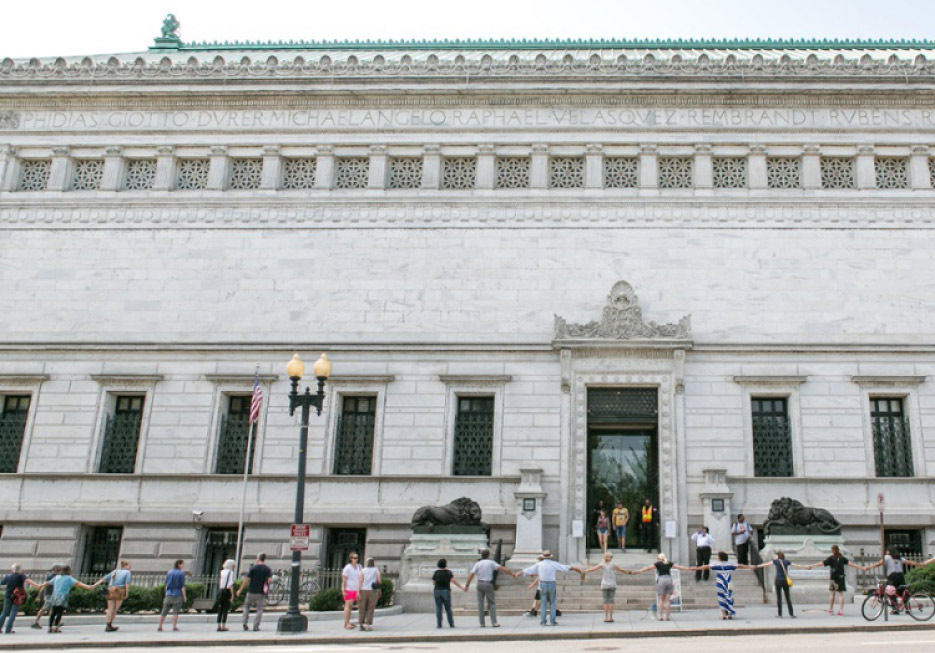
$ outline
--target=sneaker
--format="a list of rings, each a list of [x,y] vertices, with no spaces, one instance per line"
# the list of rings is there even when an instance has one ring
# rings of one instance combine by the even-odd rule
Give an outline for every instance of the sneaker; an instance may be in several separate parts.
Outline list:
[[[260,627],[258,626],[254,626],[253,629],[254,632],[258,632],[260,631]]]
[[[244,631],[248,631],[249,629],[248,625],[246,624],[242,624],[243,628]]]
[[[32,629],[42,630],[43,627],[38,623],[36,623],[34,622],[31,626]]]
[[[496,628],[500,627],[500,625],[499,623],[494,623],[490,625],[494,628]]]

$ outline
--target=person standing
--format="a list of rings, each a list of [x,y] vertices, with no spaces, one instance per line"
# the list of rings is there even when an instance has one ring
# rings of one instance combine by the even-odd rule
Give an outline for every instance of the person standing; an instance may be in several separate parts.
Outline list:
[[[452,572],[447,569],[447,560],[443,558],[436,563],[438,567],[434,573],[432,579],[434,587],[433,592],[434,597],[437,628],[442,628],[442,611],[444,610],[450,628],[455,628],[452,611],[451,592],[451,583],[463,591],[466,591],[466,587],[461,585],[453,576]]]
[[[641,508],[640,535],[646,552],[651,552],[654,547],[655,525],[656,510],[648,497]]]
[[[721,550],[718,554],[718,562],[713,565],[707,564],[696,569],[703,568],[706,574],[705,579],[707,581],[707,571],[712,570],[716,572],[716,591],[722,620],[731,620],[735,615],[732,586],[732,572],[738,569],[757,569],[753,566],[728,563],[728,553]]]
[[[626,553],[626,530],[629,519],[629,510],[623,506],[622,502],[618,502],[612,513],[612,520],[617,540],[617,545],[622,553]]]
[[[533,576],[538,576],[541,599],[540,622],[542,626],[546,626],[546,612],[548,607],[550,625],[557,626],[556,613],[556,576],[557,572],[563,572],[574,571],[584,576],[583,570],[576,566],[565,565],[552,560],[550,551],[546,550],[542,552],[542,560],[522,571],[522,575]]]
[[[342,570],[341,587],[342,596],[344,603],[343,607],[344,619],[344,628],[350,630],[356,629],[351,623],[351,618],[354,604],[359,598],[361,567],[358,562],[360,556],[355,552],[351,552],[348,557],[348,562]],[[358,603],[358,622],[362,621],[360,614],[361,608]]]
[[[768,561],[756,566],[755,568],[763,568],[773,565],[775,569],[774,585],[776,594],[778,613],[778,618],[783,617],[782,598],[784,594],[790,618],[795,618],[793,611],[793,606],[791,601],[790,590],[792,583],[788,568],[793,567],[804,569],[808,569],[810,567],[795,564],[785,559],[784,552],[778,551],[775,558],[771,561]]]
[[[598,514],[596,521],[596,528],[598,536],[598,542],[603,554],[607,553],[608,542],[610,527],[610,521],[605,511],[601,510]]]
[[[182,608],[187,599],[185,586],[186,582],[186,576],[183,570],[184,560],[178,559],[171,570],[167,572],[165,583],[165,594],[157,630],[161,632],[168,612],[173,611],[172,625],[174,631],[178,631],[178,619]]]
[[[612,554],[606,552],[603,556],[603,563],[585,570],[584,575],[586,578],[587,573],[600,570],[602,574],[601,582],[602,602],[604,613],[604,623],[614,622],[613,616],[617,584],[615,572],[619,572],[626,573],[626,570],[612,563]]]
[[[254,564],[250,568],[247,573],[247,578],[238,592],[238,596],[242,595],[246,589],[247,596],[242,607],[243,612],[242,625],[244,631],[249,630],[248,624],[250,608],[254,607],[256,612],[254,620],[253,631],[259,631],[263,615],[269,580],[272,576],[272,571],[265,563],[266,553],[259,553]]]
[[[816,562],[808,567],[813,568],[821,566],[829,567],[830,575],[830,599],[828,612],[829,616],[834,614],[834,606],[836,593],[839,599],[839,605],[838,616],[845,616],[843,611],[846,588],[846,569],[848,566],[863,570],[863,567],[850,562],[847,558],[843,556],[838,545],[832,545],[831,550],[831,555],[822,562]]]
[[[495,572],[500,571],[514,577],[518,576],[490,558],[490,550],[485,548],[480,552],[481,560],[475,563],[468,577],[463,590],[467,592],[473,579],[477,577],[477,598],[478,616],[480,627],[485,627],[485,600],[489,608],[491,625],[495,628],[499,627],[496,615],[496,609],[494,579]]]
[[[702,526],[691,538],[695,545],[696,549],[696,561],[695,582],[702,580],[709,581],[709,571],[705,566],[709,565],[711,558],[711,554],[714,541],[707,527]]]
[[[41,629],[42,627],[40,622],[43,615],[50,612],[49,600],[52,596],[53,590],[51,583],[55,576],[59,575],[62,569],[62,565],[56,563],[46,575],[43,585],[46,588],[38,594],[37,600],[41,600],[41,604],[37,610],[36,616],[31,628],[36,629]]]
[[[743,514],[738,514],[737,522],[732,525],[731,532],[734,538],[734,543],[736,546],[738,563],[744,565],[749,564],[749,542],[753,532],[752,527],[746,522]]]
[[[376,567],[374,558],[369,557],[360,572],[358,624],[361,630],[372,630],[374,612],[379,598],[382,593],[382,579],[379,571]]]
[[[234,576],[236,564],[234,560],[228,559],[223,564],[219,576],[217,603],[217,631],[229,631],[226,625],[233,598]]]
[[[5,590],[2,613],[0,613],[0,630],[6,634],[13,634],[13,624],[18,612],[26,602],[26,584],[37,587],[41,585],[29,579],[22,572],[22,568],[18,563],[11,566],[11,573],[5,576],[0,583],[5,586]]]
[[[109,586],[106,597],[105,628],[105,632],[113,632],[119,630],[113,623],[122,603],[128,598],[130,582],[132,576],[129,562],[125,560],[120,562],[119,569],[116,569],[103,578],[103,582],[107,582]]]
[[[39,587],[42,588],[49,584],[53,587],[53,592],[49,600],[50,609],[49,626],[49,633],[61,633],[61,620],[68,606],[68,597],[73,587],[77,586],[87,590],[92,590],[101,584],[101,579],[93,585],[87,585],[74,578],[71,574],[72,570],[69,565],[62,565],[61,573]]]
[[[654,570],[656,574],[657,620],[671,620],[671,598],[674,591],[674,584],[671,574],[672,567],[681,571],[692,571],[692,568],[679,566],[668,561],[664,553],[659,553],[655,564],[636,570],[625,570],[629,574],[634,575]]]

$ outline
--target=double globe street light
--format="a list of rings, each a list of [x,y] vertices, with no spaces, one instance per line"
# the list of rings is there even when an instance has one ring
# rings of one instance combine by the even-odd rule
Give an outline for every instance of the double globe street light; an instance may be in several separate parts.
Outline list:
[[[317,415],[321,415],[325,395],[323,386],[331,373],[332,365],[326,354],[322,353],[320,357],[313,366],[313,371],[318,383],[317,392],[313,395],[307,386],[303,394],[299,394],[298,385],[305,371],[305,365],[296,352],[287,365],[287,374],[291,381],[289,412],[290,416],[294,414],[297,407],[301,407],[301,422],[294,524],[303,524],[307,449],[310,409],[314,406]],[[281,633],[307,632],[308,618],[299,611],[299,599],[301,568],[301,551],[293,550],[292,555],[290,582],[290,598],[288,610],[279,620],[277,630]]]

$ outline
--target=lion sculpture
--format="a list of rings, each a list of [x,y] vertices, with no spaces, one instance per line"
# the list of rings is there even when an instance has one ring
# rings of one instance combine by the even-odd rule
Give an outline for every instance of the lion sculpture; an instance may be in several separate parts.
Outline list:
[[[802,534],[837,535],[841,533],[841,525],[830,512],[824,509],[804,506],[799,500],[783,497],[772,502],[764,527],[765,535]]]
[[[482,512],[478,503],[466,497],[461,497],[444,506],[422,506],[414,514],[411,521],[411,526],[414,532],[434,532],[441,530],[448,532],[483,532],[487,526],[481,521]]]

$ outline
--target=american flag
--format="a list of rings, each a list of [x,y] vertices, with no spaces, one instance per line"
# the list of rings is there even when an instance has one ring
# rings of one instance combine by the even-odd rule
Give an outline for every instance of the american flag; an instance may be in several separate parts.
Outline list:
[[[258,373],[255,373],[252,397],[250,409],[249,422],[250,425],[254,424],[259,418],[262,405],[263,397],[258,377]]]

